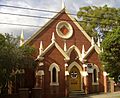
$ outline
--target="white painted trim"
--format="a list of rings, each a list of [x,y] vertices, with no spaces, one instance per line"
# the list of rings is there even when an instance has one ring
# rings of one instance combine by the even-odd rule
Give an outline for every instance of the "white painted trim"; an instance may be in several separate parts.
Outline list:
[[[40,56],[43,57],[54,45],[55,47],[55,43],[51,43],[43,52]]]
[[[39,50],[39,55],[41,55],[42,54],[44,49],[43,46],[43,42],[41,40]]]
[[[80,51],[77,46],[73,45],[68,49],[67,53],[70,58],[71,51],[72,52],[75,48],[76,53],[77,52],[79,59],[80,60],[82,60],[82,53],[81,55]]]
[[[82,60],[84,58],[85,54],[85,48],[83,44],[82,48],[82,52],[81,56],[82,54]]]
[[[108,76],[108,73],[104,71],[103,74],[104,77]]]
[[[61,71],[60,70],[59,66],[55,63],[52,63],[49,68],[49,72],[50,71],[55,67],[57,71]]]
[[[83,92],[83,78],[82,74],[83,70],[82,72],[82,67],[76,62],[75,61],[71,63],[68,67],[68,70],[69,74],[71,70],[75,65],[77,67],[80,73],[81,77],[81,89]]]
[[[59,66],[55,63],[52,63],[49,68],[50,74],[50,84],[51,86],[54,85],[58,86],[59,85],[58,74],[58,73],[60,70]],[[56,83],[52,82],[53,77],[52,76],[53,73],[52,72],[53,68],[56,68]]]
[[[45,64],[42,62],[40,62],[38,66],[43,66]]]
[[[65,58],[65,60],[70,60],[69,56],[65,53],[63,49],[55,42],[55,44],[56,48],[61,52],[59,53],[63,53],[62,54]]]
[[[89,55],[94,48],[94,46],[91,46],[86,52],[85,57],[84,55],[84,59]]]
[[[71,25],[66,21],[60,21],[56,26],[56,31],[59,37],[63,38],[64,39],[69,39],[73,34],[73,29]],[[68,33],[64,35],[60,30],[61,29],[63,25],[70,31]]]
[[[51,40],[53,44],[55,41],[55,36],[53,31],[52,36]]]
[[[98,66],[94,64],[93,63],[92,69],[93,67],[93,72],[95,68],[97,72],[96,79],[97,77],[97,81],[98,82],[94,83],[94,73],[93,75],[94,71],[92,74],[92,85],[99,85],[99,77],[98,79],[99,75],[98,77],[99,70]]]
[[[82,76],[84,77],[88,76],[88,72],[86,71],[82,71]]]
[[[65,60],[69,60],[70,58],[69,57],[59,45],[55,42],[53,43],[51,43],[43,52],[39,57],[43,57],[54,45],[65,58]],[[38,59],[39,59],[39,58],[38,57]]]
[[[95,44],[95,49],[98,54],[100,54],[101,51],[99,47]]]
[[[67,71],[65,71],[65,76],[68,76],[69,74],[69,72]]]
[[[93,68],[96,69],[97,69],[98,73],[100,71],[98,66],[95,64],[93,64]]]
[[[40,76],[44,75],[44,70],[40,70],[36,72],[36,76]]]
[[[64,49],[65,53],[67,50],[67,44],[65,40],[64,41]]]

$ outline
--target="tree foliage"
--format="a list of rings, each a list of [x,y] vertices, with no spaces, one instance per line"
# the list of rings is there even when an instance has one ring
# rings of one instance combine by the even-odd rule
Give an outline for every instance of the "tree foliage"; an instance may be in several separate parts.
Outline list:
[[[0,35],[0,88],[1,86],[3,90],[5,88],[7,87],[7,83],[11,80],[14,81],[15,78],[14,78],[16,74],[19,74],[18,71],[19,70],[30,67],[34,67],[33,66],[35,63],[33,58],[32,57],[33,51],[34,53],[34,48],[33,48],[29,46],[25,46],[19,47],[19,38],[15,38],[12,36],[8,34],[2,35],[1,33]]]
[[[116,28],[120,25],[120,9],[118,8],[111,8],[106,5],[102,7],[91,6],[85,7],[80,8],[77,14],[77,16],[81,21],[79,23],[83,28],[89,35],[94,37],[98,36],[102,37],[106,35],[109,31],[111,31]]]
[[[105,69],[109,74],[109,76],[114,78],[116,82],[118,78],[118,75],[120,75],[120,28],[113,30],[113,32],[112,32],[107,35],[106,36],[102,43],[103,51],[100,56],[103,64],[105,65]]]

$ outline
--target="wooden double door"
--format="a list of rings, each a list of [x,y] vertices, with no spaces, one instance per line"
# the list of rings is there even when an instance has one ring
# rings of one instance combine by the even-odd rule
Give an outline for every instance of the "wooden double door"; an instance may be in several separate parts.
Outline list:
[[[80,91],[81,89],[81,75],[79,69],[75,66],[73,66],[70,71],[69,76],[69,89],[70,93],[72,91]]]

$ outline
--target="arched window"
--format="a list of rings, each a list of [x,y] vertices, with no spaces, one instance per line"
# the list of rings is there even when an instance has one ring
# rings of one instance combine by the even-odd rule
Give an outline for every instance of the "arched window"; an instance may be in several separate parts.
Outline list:
[[[98,79],[99,81],[98,77],[99,69],[97,65],[93,64],[92,69],[93,67],[92,80],[92,84],[95,85],[99,84]]]
[[[93,71],[93,82],[96,83],[97,83],[97,70],[95,68]]]
[[[54,67],[52,71],[52,82],[55,83],[56,83],[56,68]]]
[[[59,79],[58,74],[58,73],[60,70],[59,66],[55,63],[52,63],[49,68],[50,74],[50,85],[57,85],[55,86],[59,85],[58,77]]]

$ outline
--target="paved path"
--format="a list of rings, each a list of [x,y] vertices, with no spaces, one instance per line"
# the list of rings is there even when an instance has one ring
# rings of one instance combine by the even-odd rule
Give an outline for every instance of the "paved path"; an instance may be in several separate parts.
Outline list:
[[[86,98],[120,98],[120,92],[115,92],[113,93],[102,94],[96,95],[91,95],[87,97],[83,97]]]
[[[83,96],[81,95],[80,97],[79,95],[75,97],[68,97],[71,98],[120,98],[120,91],[118,92],[111,93],[103,94],[90,94]]]

